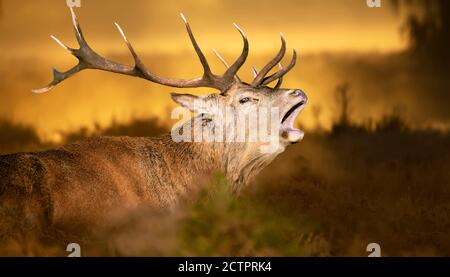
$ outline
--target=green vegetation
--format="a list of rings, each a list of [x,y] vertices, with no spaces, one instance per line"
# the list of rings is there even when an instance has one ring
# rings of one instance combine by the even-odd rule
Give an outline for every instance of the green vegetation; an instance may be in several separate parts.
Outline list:
[[[232,195],[228,185],[222,176],[218,175],[210,186],[203,191],[199,200],[189,210],[179,227],[179,242],[180,250],[178,254],[183,255],[218,256],[222,255],[243,256],[263,256],[268,255],[295,256],[328,255],[328,246],[321,236],[316,234],[314,226],[306,220],[303,213],[294,211],[287,213],[265,206],[259,199],[245,194],[237,198]]]

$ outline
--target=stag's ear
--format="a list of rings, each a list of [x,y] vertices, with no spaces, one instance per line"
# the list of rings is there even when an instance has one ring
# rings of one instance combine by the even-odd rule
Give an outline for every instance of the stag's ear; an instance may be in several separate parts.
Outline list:
[[[193,112],[198,113],[213,113],[214,111],[214,101],[212,101],[212,97],[208,96],[205,97],[192,95],[190,94],[185,94],[171,93],[171,96],[174,101],[180,105],[188,109]]]

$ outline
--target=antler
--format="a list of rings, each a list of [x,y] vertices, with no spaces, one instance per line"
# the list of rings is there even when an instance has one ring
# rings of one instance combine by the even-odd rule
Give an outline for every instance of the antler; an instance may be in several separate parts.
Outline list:
[[[49,85],[43,88],[33,90],[34,93],[42,93],[48,91],[61,82],[69,78],[75,74],[85,69],[94,69],[116,73],[127,75],[144,79],[160,84],[173,87],[184,88],[209,87],[217,89],[221,91],[225,91],[232,85],[239,81],[235,77],[237,72],[244,63],[248,55],[248,41],[244,33],[241,28],[235,24],[234,25],[242,37],[244,45],[241,55],[238,58],[226,71],[223,75],[219,76],[212,73],[205,57],[197,43],[189,25],[184,15],[180,14],[183,20],[192,44],[198,56],[203,67],[204,72],[202,76],[198,78],[186,80],[182,79],[173,79],[160,77],[147,70],[124,33],[121,27],[116,23],[115,24],[119,31],[134,59],[135,64],[133,67],[117,63],[102,57],[98,54],[89,46],[84,37],[77,19],[75,12],[70,8],[74,28],[77,40],[79,45],[79,49],[70,48],[65,45],[55,37],[51,36],[59,45],[73,55],[78,59],[78,64],[67,71],[61,72],[53,68],[54,79]]]
[[[262,85],[266,85],[277,79],[282,80],[283,75],[284,75],[294,67],[296,63],[296,52],[297,51],[293,50],[293,56],[291,61],[288,65],[288,66],[284,68],[279,63],[279,70],[275,73],[267,77],[263,78],[261,86]]]
[[[212,50],[213,52],[226,68],[229,69],[230,67],[228,63],[226,61],[214,47]],[[234,78],[235,80],[241,83],[242,83],[240,79],[236,73],[234,76]]]
[[[268,84],[277,79],[281,79],[283,75],[284,75],[295,66],[296,60],[296,52],[297,51],[293,50],[293,55],[292,59],[290,63],[287,67],[283,68],[280,66],[278,72],[266,77],[267,73],[281,61],[284,56],[286,49],[286,44],[285,39],[283,33],[280,33],[281,43],[281,47],[279,51],[275,57],[270,61],[258,72],[252,67],[253,74],[254,72],[255,77],[251,84],[253,87],[257,87],[264,86]],[[280,80],[276,86],[278,88],[282,80]]]
[[[204,71],[202,76],[194,79],[174,79],[161,77],[149,71],[145,66],[134,49],[120,26],[116,23],[114,23],[133,57],[135,65],[131,66],[121,64],[102,57],[98,54],[90,47],[85,39],[73,8],[70,8],[74,30],[79,45],[79,49],[70,48],[55,37],[51,36],[60,46],[78,59],[78,64],[65,72],[61,72],[53,68],[54,79],[44,88],[32,90],[35,93],[42,93],[48,91],[61,82],[69,78],[75,74],[85,69],[94,69],[127,75],[144,79],[160,84],[173,87],[184,88],[209,87],[217,89],[223,92],[236,83],[242,83],[237,75],[237,71],[242,67],[248,55],[249,48],[248,41],[243,31],[237,24],[233,24],[242,37],[244,46],[241,54],[231,66],[223,59],[217,51],[213,50],[217,56],[226,67],[227,69],[223,75],[216,75],[212,73],[209,65],[196,40],[184,15],[180,14],[185,26],[194,49],[202,65]],[[289,70],[293,68],[296,62],[296,53],[294,49],[292,59],[290,63],[287,67],[283,68],[279,65],[279,70],[275,73],[266,77],[267,73],[277,64],[279,64],[285,53],[286,49],[286,43],[283,34],[280,33],[282,45],[277,55],[265,66],[258,73],[252,66],[252,71],[255,77],[251,84],[254,87],[258,87],[265,86],[273,81],[278,79],[275,89],[279,88],[282,82],[283,77]]]
[[[275,90],[279,89],[283,81],[283,76],[281,75],[278,79],[278,80],[274,88],[274,90]],[[278,65],[278,69],[279,69],[277,73],[281,73],[279,72],[283,71],[283,68],[280,62]]]

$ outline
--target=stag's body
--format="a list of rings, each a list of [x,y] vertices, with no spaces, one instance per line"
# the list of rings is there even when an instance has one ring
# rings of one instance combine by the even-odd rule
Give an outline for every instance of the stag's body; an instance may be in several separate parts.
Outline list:
[[[60,229],[73,229],[97,226],[118,212],[123,212],[144,205],[160,210],[171,210],[182,200],[195,194],[214,172],[222,172],[239,189],[276,156],[276,153],[260,156],[256,159],[249,158],[243,150],[244,145],[237,143],[232,146],[217,142],[201,143],[174,142],[169,134],[151,138],[125,137],[98,137],[67,145],[58,149],[31,153],[22,153],[0,156],[0,214],[4,219],[12,216],[21,218],[12,225],[1,227],[17,231],[46,230],[50,227]],[[5,214],[14,210],[13,214]]]
[[[31,221],[24,224],[66,225],[97,223],[109,213],[119,210],[129,209],[144,203],[159,209],[166,209],[174,206],[178,200],[190,190],[195,189],[196,178],[221,167],[218,151],[206,151],[200,144],[182,143],[175,144],[168,135],[155,138],[109,137],[94,138],[68,145],[59,149],[33,153],[20,153],[0,157],[0,187],[2,204],[21,209],[17,216],[23,213],[23,219]],[[25,208],[31,203],[35,203],[38,209]]]
[[[294,120],[307,101],[306,95],[299,89],[280,89],[282,78],[295,64],[296,58],[295,50],[291,61],[286,68],[279,66],[279,70],[271,75],[266,76],[273,67],[280,63],[286,48],[283,36],[281,37],[282,47],[278,53],[259,73],[254,70],[255,77],[251,84],[242,82],[236,74],[248,56],[248,42],[242,30],[236,26],[244,41],[243,51],[236,61],[230,66],[216,53],[228,69],[223,75],[214,75],[198,45],[184,16],[182,16],[190,38],[203,66],[204,74],[199,78],[188,80],[162,78],[148,71],[125,36],[121,28],[116,24],[135,61],[135,67],[120,64],[103,58],[91,49],[84,38],[74,12],[71,10],[75,32],[80,48],[76,49],[69,48],[53,37],[63,48],[79,59],[78,65],[65,72],[54,71],[54,80],[46,87],[33,92],[38,93],[46,92],[62,81],[85,69],[97,69],[137,77],[164,85],[181,88],[204,87],[217,89],[222,92],[202,97],[186,94],[172,94],[172,98],[179,104],[198,114],[194,120],[188,120],[181,127],[195,132],[200,129],[212,133],[216,132],[215,126],[223,126],[234,122],[221,122],[218,110],[230,107],[246,115],[253,114],[253,108],[275,108],[280,117],[279,128],[274,131],[280,142],[272,152],[262,152],[260,148],[264,141],[255,141],[175,142],[170,134],[152,138],[110,137],[93,138],[54,150],[32,153],[23,153],[0,156],[0,240],[3,233],[13,233],[21,230],[32,229],[46,230],[50,227],[74,228],[101,224],[109,215],[119,211],[125,211],[144,204],[159,210],[171,209],[185,197],[190,197],[213,172],[223,172],[234,191],[238,191],[290,144],[302,140],[303,132],[293,127]],[[274,88],[266,86],[275,80],[279,80]],[[201,121],[200,126],[195,124],[197,118]]]

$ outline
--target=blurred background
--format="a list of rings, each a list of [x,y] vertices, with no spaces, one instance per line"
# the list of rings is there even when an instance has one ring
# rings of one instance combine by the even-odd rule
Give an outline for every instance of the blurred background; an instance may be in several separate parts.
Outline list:
[[[76,9],[86,39],[95,51],[110,59],[132,65],[132,58],[112,22],[118,22],[150,70],[165,77],[184,78],[198,77],[202,71],[179,16],[180,11],[186,15],[201,47],[217,75],[225,70],[210,50],[215,47],[229,62],[240,54],[243,42],[231,24],[235,22],[247,33],[250,44],[249,58],[238,74],[243,80],[251,81],[250,65],[262,68],[280,48],[279,32],[284,32],[289,50],[295,48],[300,54],[296,67],[285,77],[284,86],[304,89],[310,100],[297,123],[307,134],[303,142],[291,147],[273,163],[238,200],[219,190],[218,201],[208,201],[210,193],[181,220],[170,238],[160,244],[141,244],[155,227],[145,219],[120,232],[109,232],[102,247],[94,247],[92,254],[137,255],[366,255],[365,246],[375,241],[382,246],[382,255],[450,255],[450,216],[450,178],[448,169],[450,158],[449,68],[450,64],[450,2],[442,0],[381,1],[381,8],[369,8],[364,0],[282,0],[278,1],[256,0],[125,1],[81,0],[81,8]],[[45,94],[32,94],[31,89],[43,87],[52,79],[51,66],[65,71],[77,61],[49,38],[53,34],[69,46],[77,47],[66,0],[24,1],[0,0],[0,153],[41,150],[97,135],[153,136],[168,131],[171,125],[170,110],[174,106],[169,97],[171,91],[204,94],[214,92],[209,89],[177,89],[164,87],[134,78],[95,71],[84,71]],[[2,252],[13,253],[19,248],[31,255],[46,253],[37,248],[13,245]],[[120,248],[123,244],[136,246],[133,250]],[[291,51],[287,51],[284,63],[289,61]],[[225,182],[218,176],[217,183]]]

